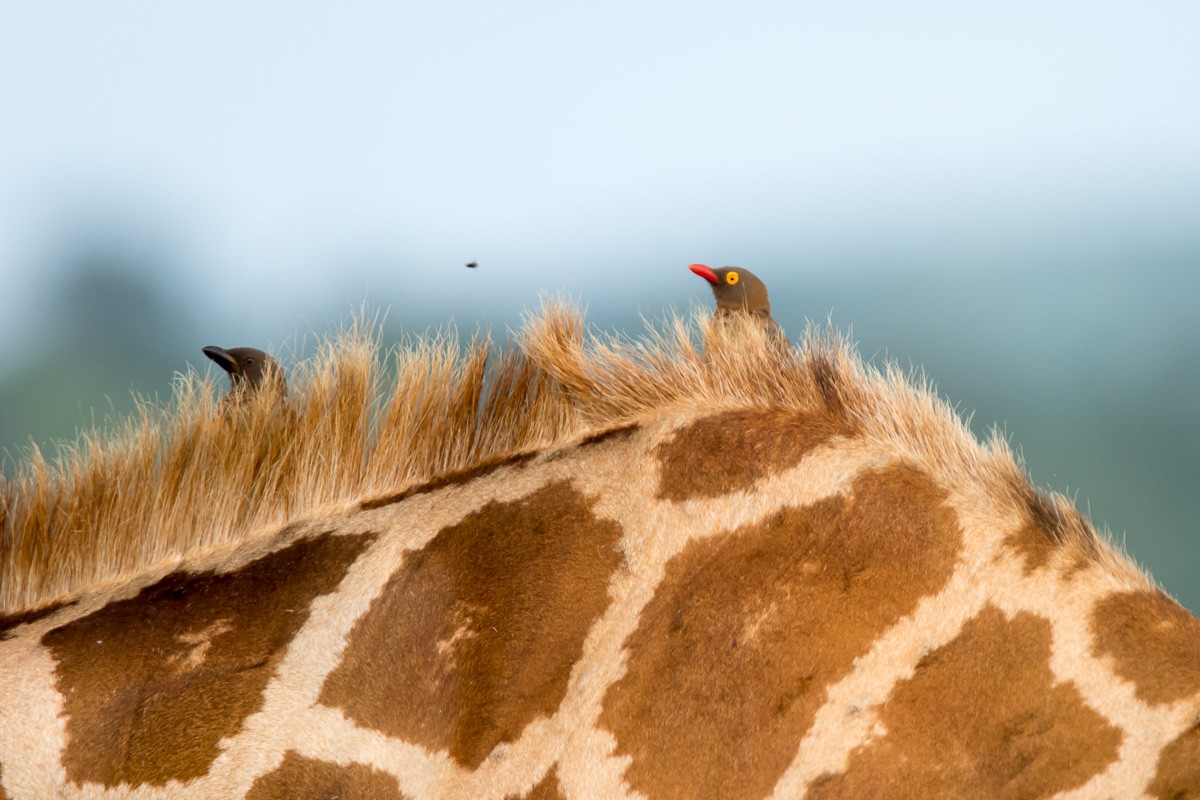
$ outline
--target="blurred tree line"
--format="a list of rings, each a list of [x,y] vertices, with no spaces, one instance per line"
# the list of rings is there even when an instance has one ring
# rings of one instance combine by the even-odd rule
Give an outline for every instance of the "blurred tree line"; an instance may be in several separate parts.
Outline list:
[[[133,392],[168,398],[174,373],[187,368],[180,354],[196,347],[197,328],[190,309],[171,301],[168,295],[126,256],[101,250],[89,250],[70,262],[43,315],[27,327],[20,346],[0,376],[0,446],[4,451],[4,469],[10,475],[22,450],[31,440],[43,447],[55,439],[74,439],[78,430],[103,422],[108,415],[125,416],[134,409]]]

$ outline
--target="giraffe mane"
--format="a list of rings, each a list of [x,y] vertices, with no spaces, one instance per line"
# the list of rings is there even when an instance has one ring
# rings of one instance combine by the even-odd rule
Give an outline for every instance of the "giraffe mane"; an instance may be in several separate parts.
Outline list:
[[[24,610],[151,569],[168,570],[186,557],[238,545],[298,520],[348,510],[370,498],[404,491],[516,455],[569,445],[585,436],[671,410],[789,409],[822,415],[838,427],[872,439],[942,478],[943,486],[982,485],[996,501],[1019,508],[1045,532],[1045,552],[1025,553],[1027,559],[1061,558],[1148,580],[1126,556],[1096,532],[1066,498],[1033,488],[1003,437],[994,431],[983,444],[923,379],[913,379],[890,362],[878,368],[863,363],[850,342],[832,330],[809,326],[800,345],[789,351],[774,345],[755,321],[673,313],[638,340],[586,331],[581,309],[564,301],[545,301],[539,313],[528,314],[512,348],[498,348],[484,335],[464,344],[453,332],[412,338],[391,349],[382,347],[378,326],[360,319],[322,342],[315,356],[293,367],[285,412],[278,397],[262,392],[232,416],[218,409],[211,380],[193,372],[178,377],[173,398],[164,406],[141,400],[133,417],[55,445],[53,462],[32,447],[12,479],[0,479],[0,614]]]

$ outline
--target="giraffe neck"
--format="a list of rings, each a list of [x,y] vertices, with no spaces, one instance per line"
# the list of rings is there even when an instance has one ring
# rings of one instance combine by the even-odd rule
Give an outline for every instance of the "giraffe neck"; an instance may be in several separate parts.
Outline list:
[[[1003,452],[976,449],[914,453],[825,402],[822,410],[744,410],[657,414],[553,450],[526,453],[288,526],[231,552],[216,552],[9,620],[0,641],[0,674],[14,677],[0,691],[0,784],[8,797],[316,797],[499,798],[855,797],[888,795],[1034,797],[1183,796],[1200,788],[1200,623],[1118,556],[1063,501],[1030,490]],[[848,398],[832,371],[823,397]]]
[[[980,446],[942,403],[894,373],[873,374],[839,344],[810,339],[799,351],[776,345],[746,318],[705,323],[703,354],[681,324],[649,341],[584,349],[579,317],[552,307],[520,337],[521,351],[485,379],[486,348],[419,346],[385,404],[374,395],[369,346],[336,348],[289,400],[284,415],[266,402],[215,419],[185,404],[167,450],[155,430],[84,462],[58,486],[35,464],[30,480],[0,487],[0,592],[7,607],[0,633],[0,799],[54,797],[759,798],[909,796],[1179,797],[1200,792],[1200,623],[1104,542],[1066,500],[1031,488],[1000,440]]]

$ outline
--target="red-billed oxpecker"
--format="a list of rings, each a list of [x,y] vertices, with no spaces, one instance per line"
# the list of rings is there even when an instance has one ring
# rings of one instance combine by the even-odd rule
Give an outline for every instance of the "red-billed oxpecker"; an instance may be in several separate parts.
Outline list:
[[[702,264],[691,264],[689,270],[710,282],[716,304],[715,316],[742,313],[749,314],[761,320],[772,339],[786,347],[790,347],[782,330],[771,316],[770,303],[766,286],[760,279],[748,270],[738,267],[725,267],[714,269]]]

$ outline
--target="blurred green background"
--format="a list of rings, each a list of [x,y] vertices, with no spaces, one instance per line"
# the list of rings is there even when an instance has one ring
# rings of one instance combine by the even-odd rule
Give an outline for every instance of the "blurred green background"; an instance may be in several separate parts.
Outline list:
[[[67,437],[109,411],[129,413],[132,390],[167,396],[174,371],[206,366],[199,347],[253,345],[280,352],[342,322],[364,302],[387,311],[388,337],[448,323],[503,332],[546,291],[581,299],[594,325],[633,332],[668,308],[711,302],[707,284],[685,271],[690,262],[745,265],[767,280],[778,320],[795,336],[809,319],[851,330],[865,358],[920,368],[982,435],[997,424],[1024,456],[1035,483],[1067,493],[1188,607],[1200,609],[1200,6],[1181,2],[1138,7],[1117,3],[683,3],[353,4],[213,3],[190,9],[127,1],[0,6],[0,442],[9,474],[23,444]]]

